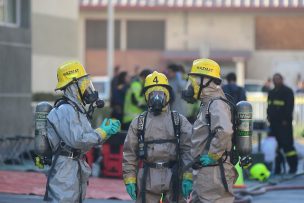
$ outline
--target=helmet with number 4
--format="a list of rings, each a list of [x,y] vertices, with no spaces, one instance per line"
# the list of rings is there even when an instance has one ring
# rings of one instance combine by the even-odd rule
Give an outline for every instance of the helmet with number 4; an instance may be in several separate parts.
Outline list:
[[[170,102],[171,98],[171,93],[172,89],[170,85],[169,84],[167,77],[162,73],[160,73],[156,71],[152,72],[154,73],[148,75],[145,80],[144,87],[144,89],[143,89],[148,106],[155,114],[156,115],[163,111],[165,106]]]
[[[154,71],[154,72],[148,75],[145,80],[144,87],[143,92],[144,90],[146,100],[148,100],[148,96],[151,92],[156,90],[163,91],[166,93],[167,98],[168,102],[170,98],[170,93],[172,90],[171,86],[169,84],[167,77],[162,73],[160,73],[156,71]]]

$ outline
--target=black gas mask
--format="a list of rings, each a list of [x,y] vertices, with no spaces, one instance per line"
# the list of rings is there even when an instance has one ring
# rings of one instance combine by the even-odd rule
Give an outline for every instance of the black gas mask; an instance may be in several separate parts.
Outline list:
[[[154,115],[159,115],[162,111],[162,110],[167,104],[166,100],[166,96],[164,92],[162,91],[153,91],[149,94],[148,99],[148,106],[152,113],[153,111]]]
[[[76,85],[77,85],[80,98],[83,104],[86,105],[86,104],[88,105],[92,104],[97,101],[99,97],[98,98],[98,93],[95,89],[93,85],[91,79],[90,81],[89,77],[85,77],[78,80],[76,81]]]
[[[90,87],[86,89],[83,94],[83,99],[86,104],[91,104],[97,101],[99,97],[98,96],[98,92]]]
[[[195,104],[196,99],[194,97],[194,88],[192,86],[188,86],[186,89],[182,90],[181,95],[182,95],[182,99],[189,103],[193,104],[194,102]]]
[[[189,75],[188,79],[187,84],[184,90],[182,90],[182,99],[183,99],[187,102],[192,104],[199,100],[203,89],[209,86],[209,84],[214,80],[210,79],[206,80],[208,78],[206,78],[201,76]],[[206,83],[206,84],[203,83],[206,81]]]
[[[184,90],[182,90],[182,99],[191,104],[195,103],[198,98],[199,100],[199,96],[201,92],[201,82],[202,82],[200,77],[189,75],[188,80],[186,86]]]

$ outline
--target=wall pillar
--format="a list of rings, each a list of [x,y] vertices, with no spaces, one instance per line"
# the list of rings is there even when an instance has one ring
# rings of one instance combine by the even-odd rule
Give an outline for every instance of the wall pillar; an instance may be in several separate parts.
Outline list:
[[[234,58],[235,65],[236,69],[237,83],[238,85],[243,87],[245,83],[245,60],[242,58]]]

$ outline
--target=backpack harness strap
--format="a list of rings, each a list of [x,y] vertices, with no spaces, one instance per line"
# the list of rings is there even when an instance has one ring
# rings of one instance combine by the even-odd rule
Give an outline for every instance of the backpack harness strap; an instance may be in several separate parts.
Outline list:
[[[232,117],[233,129],[234,132],[232,138],[232,146],[231,151],[225,151],[225,152],[221,158],[217,161],[217,164],[207,165],[209,166],[203,166],[200,161],[196,161],[193,165],[192,168],[196,170],[197,170],[203,167],[210,167],[219,166],[220,170],[220,173],[223,185],[226,191],[228,192],[228,184],[225,175],[224,167],[223,163],[227,160],[228,156],[233,157],[233,160],[231,157],[231,161],[234,165],[235,159],[235,151],[236,151],[234,147],[235,143],[235,137],[236,129],[235,131],[236,126],[234,121],[235,105],[230,101],[222,97],[217,97],[215,98],[214,98],[208,103],[206,116],[205,116],[207,121],[209,134],[207,138],[207,141],[204,149],[202,154],[208,154],[212,140],[215,136],[219,129],[217,128],[213,130],[211,130],[211,117],[210,108],[212,103],[217,100],[220,100],[224,102],[230,106],[231,110]]]

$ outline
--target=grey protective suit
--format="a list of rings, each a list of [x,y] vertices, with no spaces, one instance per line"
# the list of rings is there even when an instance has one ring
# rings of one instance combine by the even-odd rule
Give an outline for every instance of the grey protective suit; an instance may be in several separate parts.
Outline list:
[[[221,178],[219,166],[214,166],[202,167],[201,169],[193,171],[193,180],[194,182],[193,187],[192,202],[197,203],[201,202],[208,203],[210,202],[215,203],[226,203],[233,202],[234,198],[232,190],[233,184],[236,180],[238,175],[234,167],[230,162],[228,157],[224,164],[225,174],[228,185],[229,192],[226,192]],[[226,103],[220,100],[217,100],[212,103],[210,108],[211,118],[211,130],[216,132],[214,137],[211,142],[209,153],[217,154],[220,158],[225,151],[230,151],[232,143],[231,139],[233,133],[230,108]],[[212,82],[209,86],[203,89],[201,98],[202,104],[200,108],[200,111],[193,126],[192,143],[191,153],[193,158],[200,156],[203,152],[209,132],[206,117],[207,107],[211,99],[217,97],[221,97],[226,98],[221,88]]]
[[[80,150],[84,154],[94,146],[102,143],[102,139],[100,134],[92,128],[90,123],[85,114],[78,111],[76,107],[69,104],[61,104],[58,108],[54,108],[48,115],[47,131],[47,135],[51,145],[52,151],[55,153],[59,146],[61,140],[68,146]],[[59,155],[58,159],[54,166],[54,169],[50,175],[48,195],[52,202],[68,203],[79,202],[80,188],[80,171],[82,178],[81,182],[82,192],[82,199],[86,198],[85,197],[88,180],[91,173],[91,169],[84,159],[74,159],[64,156]],[[70,99],[79,108],[83,110],[84,108],[77,98],[77,88],[75,84],[68,86],[64,93],[64,96]],[[57,128],[58,135],[54,130],[50,122]],[[79,165],[81,169],[79,170]]]
[[[138,138],[137,134],[138,124],[138,116],[132,122],[129,128],[127,136],[124,144],[123,161],[123,176],[125,180],[129,178],[137,178],[137,198],[136,202],[141,203],[142,201],[141,197],[142,185],[143,168],[138,168],[139,161],[138,154]],[[173,193],[172,186],[172,172],[170,168],[164,168],[160,169],[154,168],[149,168],[148,170],[146,182],[146,203],[154,203],[159,202],[162,193],[166,194],[166,202],[172,202]],[[146,142],[156,140],[174,139],[175,137],[173,125],[171,118],[171,111],[166,111],[157,116],[155,116],[149,112],[146,119],[146,128],[144,138]],[[149,144],[147,148],[147,157],[146,161],[149,163],[176,161],[176,143],[163,143],[161,144]],[[192,126],[184,116],[180,115],[180,124],[181,128],[180,143],[180,150],[182,162],[182,167],[191,162],[190,147],[191,149],[191,134]]]

